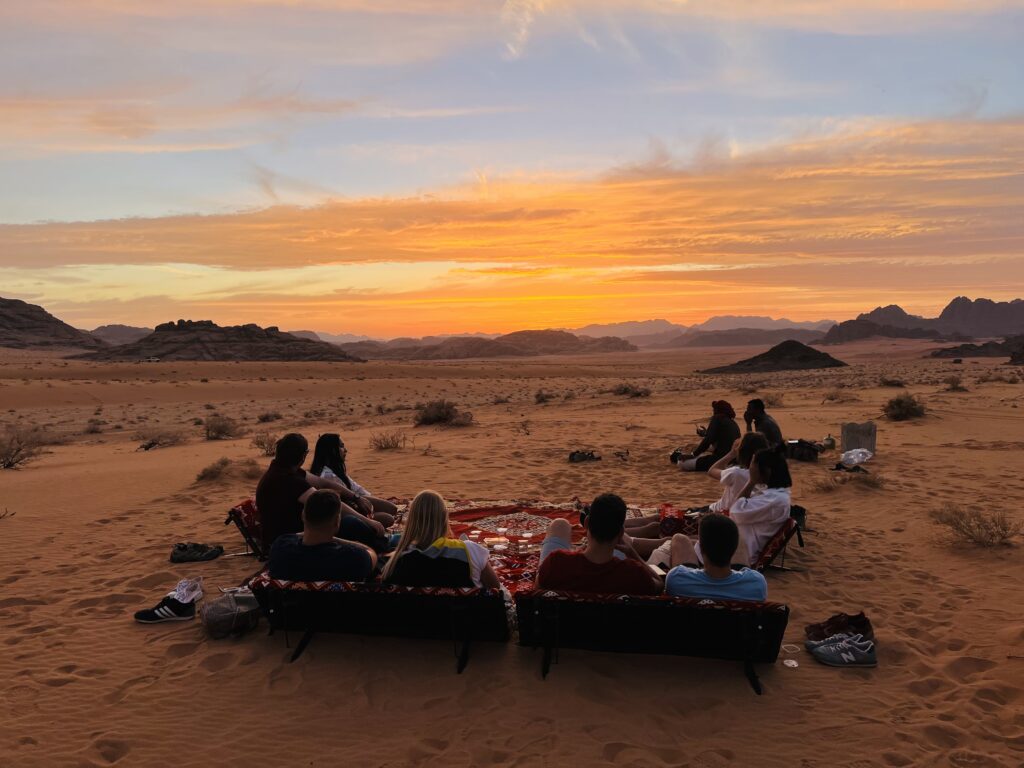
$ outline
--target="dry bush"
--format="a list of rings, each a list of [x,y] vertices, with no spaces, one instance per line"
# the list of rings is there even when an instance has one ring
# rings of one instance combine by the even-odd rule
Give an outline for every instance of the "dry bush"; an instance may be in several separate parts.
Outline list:
[[[236,438],[242,435],[243,431],[240,425],[234,420],[228,417],[222,416],[210,416],[204,422],[204,435],[207,440],[219,440]]]
[[[469,426],[473,421],[472,413],[460,411],[454,402],[442,399],[416,405],[416,413],[414,420],[415,426],[439,425],[455,427]]]
[[[535,404],[544,404],[556,398],[555,394],[547,392],[543,389],[539,389],[535,394]]]
[[[917,400],[916,397],[908,393],[899,395],[889,400],[883,407],[883,414],[892,421],[900,421],[907,420],[924,416],[926,411],[924,404]]]
[[[624,382],[615,386],[612,390],[612,394],[620,396],[628,396],[634,398],[645,397],[649,397],[651,393],[650,388],[642,387],[629,383]]]
[[[824,393],[823,399],[822,403],[846,403],[859,401],[859,397],[853,393],[845,391],[841,389],[833,389]]]
[[[880,474],[861,472],[852,473],[840,472],[831,472],[810,482],[810,490],[819,493],[830,493],[847,486],[876,490],[884,488],[887,483],[886,478]]]
[[[0,513],[0,520],[8,519],[15,516],[16,512],[12,512],[5,508],[3,512],[4,513]]]
[[[98,434],[102,432],[102,426],[108,422],[95,418],[89,419],[83,432],[85,434]]]
[[[0,469],[13,469],[35,458],[41,454],[46,443],[45,436],[38,430],[29,430],[15,426],[6,428],[0,435]]]
[[[931,513],[932,519],[937,523],[947,527],[956,540],[987,547],[991,547],[1011,544],[1012,539],[1024,532],[1024,523],[1013,521],[1003,512],[990,512],[975,508],[968,508],[948,503]]]
[[[968,392],[967,388],[963,384],[961,375],[952,375],[945,378],[943,382],[946,386],[946,391],[951,392]]]
[[[987,371],[976,378],[975,383],[978,384],[995,382],[1011,384],[1016,384],[1020,383],[1020,379],[1016,375],[995,371]]]
[[[767,408],[779,408],[784,407],[784,395],[781,393],[765,393],[761,398]]]
[[[878,383],[880,387],[899,388],[903,388],[906,386],[904,381],[898,378],[881,376]]]
[[[264,473],[263,469],[254,459],[246,459],[237,463],[238,469],[243,478],[250,480],[257,480],[261,478]]]
[[[204,468],[196,475],[196,482],[206,482],[219,479],[224,475],[231,463],[228,458],[223,457]]]
[[[510,398],[507,396],[495,396],[491,404],[495,405],[506,404],[510,402]]]
[[[257,419],[258,423],[267,423],[283,419],[282,416],[279,412],[265,412],[258,415]]]
[[[757,394],[760,385],[755,382],[746,382],[737,387],[740,394],[747,395]]]
[[[176,430],[163,429],[155,427],[151,427],[137,431],[134,435],[134,439],[143,441],[139,446],[139,450],[147,451],[158,448],[177,445],[182,443],[186,440],[184,432]]]
[[[378,433],[373,433],[369,438],[368,443],[370,448],[377,451],[394,450],[405,448],[408,442],[408,438],[404,432],[400,430],[395,430]]]
[[[272,433],[264,431],[254,435],[251,445],[261,451],[262,455],[267,456],[272,456],[275,454],[278,437]]]

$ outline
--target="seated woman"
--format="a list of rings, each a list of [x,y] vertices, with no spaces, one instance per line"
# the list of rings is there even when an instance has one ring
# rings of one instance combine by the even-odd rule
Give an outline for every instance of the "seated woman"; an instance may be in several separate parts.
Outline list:
[[[674,457],[679,468],[684,471],[706,472],[727,453],[741,434],[740,429],[735,420],[736,414],[731,404],[723,400],[712,401],[713,414],[704,432],[702,442],[690,453],[682,453]]]
[[[792,483],[786,460],[780,453],[770,449],[763,449],[755,453],[749,467],[749,478],[726,514],[735,522],[738,528],[740,541],[733,559],[735,565],[750,566],[757,560],[766,544],[790,516],[791,500],[790,490]],[[661,544],[648,561],[663,566],[670,562],[672,547],[678,549],[681,543],[677,535],[674,542]],[[699,541],[694,546],[697,564],[703,565]]]
[[[334,433],[320,435],[317,441],[310,470],[315,475],[342,483],[360,499],[358,511],[388,527],[393,524],[397,508],[393,503],[373,496],[370,492],[348,476],[346,461],[347,450],[339,435]]]
[[[475,542],[454,538],[451,532],[447,509],[443,498],[435,492],[426,490],[419,493],[411,503],[405,517],[405,527],[394,554],[383,570],[382,581],[406,586],[427,587],[452,587],[471,586],[499,589],[500,583],[490,563],[487,548]]]
[[[755,453],[769,447],[767,439],[760,432],[749,432],[734,443],[730,451],[709,468],[707,474],[720,482],[723,487],[722,495],[718,500],[705,507],[699,507],[693,511],[723,513],[728,511],[749,480],[749,467]],[[652,539],[671,535],[674,531],[662,528],[662,519],[660,513],[642,517],[629,519],[626,522],[626,532],[632,537],[642,539]],[[646,545],[642,544],[637,551],[642,551]]]

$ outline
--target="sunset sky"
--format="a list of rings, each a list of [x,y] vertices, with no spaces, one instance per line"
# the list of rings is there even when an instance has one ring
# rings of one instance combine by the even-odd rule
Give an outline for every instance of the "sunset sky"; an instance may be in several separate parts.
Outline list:
[[[1010,299],[1024,294],[1024,0],[227,0],[9,0],[0,11],[0,296],[30,300],[80,328],[115,322],[143,326],[181,317],[384,336],[557,327],[660,317],[688,324],[715,314],[765,314],[799,319],[846,318],[884,303],[932,316],[954,295]]]

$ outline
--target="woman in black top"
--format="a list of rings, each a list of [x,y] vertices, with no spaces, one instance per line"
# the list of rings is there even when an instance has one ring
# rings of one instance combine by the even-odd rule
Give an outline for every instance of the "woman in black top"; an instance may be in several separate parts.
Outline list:
[[[723,400],[712,401],[713,414],[703,434],[703,439],[692,453],[678,456],[678,467],[684,471],[705,472],[721,458],[730,451],[733,445],[741,436],[741,431],[735,420],[736,414],[731,404]]]

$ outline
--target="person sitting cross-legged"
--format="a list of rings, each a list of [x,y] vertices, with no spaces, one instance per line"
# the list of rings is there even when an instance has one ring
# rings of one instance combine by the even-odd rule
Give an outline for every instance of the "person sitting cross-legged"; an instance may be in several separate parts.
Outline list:
[[[306,499],[302,513],[303,529],[301,533],[282,535],[276,538],[270,551],[269,570],[271,578],[298,581],[365,581],[372,574],[377,562],[376,552],[364,544],[339,538],[335,535],[341,524],[341,502],[337,493],[331,490],[316,490]]]
[[[574,549],[571,538],[572,529],[570,523],[563,519],[552,520],[542,545],[536,583],[539,588],[596,593],[652,595],[661,593],[663,587],[661,579],[648,567],[634,549],[625,535],[624,524],[627,512],[626,504],[619,496],[608,493],[593,499],[583,523],[587,533],[587,543],[583,549]]]
[[[665,593],[673,596],[724,600],[763,601],[767,600],[767,582],[762,574],[748,568],[734,570],[730,567],[740,543],[739,531],[735,522],[723,514],[711,514],[702,518],[699,529],[699,546],[703,564],[688,536],[678,534],[673,537],[671,547],[671,569],[666,576]]]

